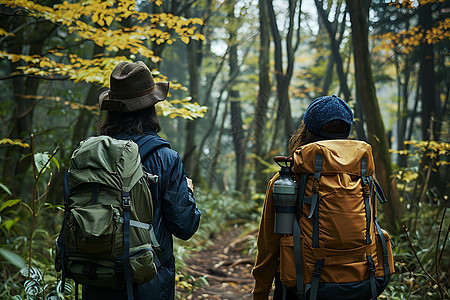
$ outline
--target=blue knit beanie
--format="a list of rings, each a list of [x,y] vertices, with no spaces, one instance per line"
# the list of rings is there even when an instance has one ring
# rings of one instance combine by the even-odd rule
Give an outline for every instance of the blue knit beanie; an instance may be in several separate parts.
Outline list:
[[[351,131],[353,120],[353,114],[351,109],[346,102],[335,95],[330,96],[325,96],[317,98],[310,103],[303,117],[304,124],[310,131],[317,135],[322,137],[335,139],[338,138],[347,138]],[[322,130],[323,125],[329,122],[338,119],[350,124],[350,130],[345,133],[329,133]]]

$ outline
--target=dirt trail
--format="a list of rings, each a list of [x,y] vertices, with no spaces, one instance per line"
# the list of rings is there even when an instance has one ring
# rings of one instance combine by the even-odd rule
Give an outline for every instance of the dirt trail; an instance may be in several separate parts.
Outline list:
[[[207,276],[206,277],[210,286],[199,289],[190,295],[185,294],[187,299],[208,299],[212,300],[221,299],[235,300],[240,299],[252,299],[251,291],[253,286],[253,278],[250,273],[254,263],[254,258],[242,253],[246,243],[249,239],[254,240],[256,233],[242,236],[242,230],[238,228],[221,233],[212,240],[213,244],[203,251],[193,254],[186,263],[188,267],[187,272],[195,277]]]

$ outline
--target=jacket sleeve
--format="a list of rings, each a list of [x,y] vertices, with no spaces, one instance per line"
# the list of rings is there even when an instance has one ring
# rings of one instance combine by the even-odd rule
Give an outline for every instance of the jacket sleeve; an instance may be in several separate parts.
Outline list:
[[[274,278],[279,266],[279,243],[281,235],[274,232],[275,205],[273,198],[273,184],[278,178],[278,172],[269,182],[267,188],[261,217],[257,242],[257,255],[254,268],[252,269],[252,273],[254,280],[253,299],[263,299],[267,300],[271,289]]]
[[[199,224],[201,213],[197,207],[195,201],[194,196],[189,192],[186,179],[185,171],[180,157],[176,152],[171,158],[170,164],[171,164],[170,168],[166,169],[166,174],[164,174],[168,181],[162,195],[162,209],[167,228],[173,235],[180,239],[187,240],[197,231]]]

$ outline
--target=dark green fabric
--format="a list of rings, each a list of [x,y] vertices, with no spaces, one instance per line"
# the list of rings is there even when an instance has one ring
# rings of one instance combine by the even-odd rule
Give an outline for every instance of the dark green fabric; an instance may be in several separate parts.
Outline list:
[[[152,279],[156,273],[150,230],[153,219],[153,204],[149,184],[145,178],[137,145],[133,141],[119,140],[105,136],[90,138],[82,142],[72,155],[70,167],[68,171],[68,179],[70,191],[67,201],[67,211],[64,249],[68,250],[67,263],[68,276],[81,284],[114,288],[121,288],[125,286],[124,265],[130,266],[133,283],[142,284]],[[124,219],[133,220],[143,224],[149,224],[148,229],[130,226],[125,242],[124,233]],[[124,215],[123,194],[130,195],[129,217]],[[128,265],[128,252],[130,257]]]
[[[131,141],[119,140],[106,136],[95,137],[90,138],[80,143],[80,147],[75,150],[71,158],[71,163],[69,171],[69,184],[71,189],[83,183],[88,183],[86,182],[105,184],[122,191],[129,192],[136,182],[142,177],[143,173],[138,152],[138,145]]]
[[[140,284],[145,283],[149,281],[155,276],[157,271],[154,263],[153,265],[154,257],[154,253],[152,250],[152,244],[147,244],[141,246],[130,249],[130,263],[132,274],[133,279],[135,283]]]

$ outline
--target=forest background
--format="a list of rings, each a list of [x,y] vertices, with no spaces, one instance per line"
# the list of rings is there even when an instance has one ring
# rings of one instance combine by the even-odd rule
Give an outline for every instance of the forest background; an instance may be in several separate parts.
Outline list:
[[[63,216],[62,177],[68,166],[71,153],[83,139],[96,134],[95,124],[101,116],[97,105],[98,95],[109,85],[109,75],[117,62],[142,60],[150,67],[157,81],[171,81],[169,100],[157,105],[163,130],[161,134],[181,156],[188,176],[193,178],[198,206],[204,213],[198,234],[188,242],[176,241],[177,287],[189,293],[207,283],[208,278],[189,275],[183,263],[187,257],[208,247],[211,237],[238,226],[243,235],[251,235],[242,251],[254,259],[256,234],[267,181],[278,169],[272,157],[287,153],[287,141],[299,125],[307,105],[318,96],[335,94],[348,101],[356,114],[351,138],[368,141],[374,149],[377,177],[390,201],[379,210],[382,227],[387,228],[397,245],[395,249],[396,273],[384,295],[390,299],[450,299],[450,289],[449,218],[445,213],[449,203],[449,100],[450,1],[438,0],[346,0],[198,0],[108,1],[0,0],[0,262],[0,298],[55,299],[63,297],[58,274],[53,270],[54,244]]]

